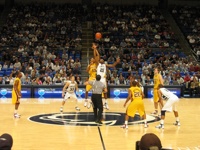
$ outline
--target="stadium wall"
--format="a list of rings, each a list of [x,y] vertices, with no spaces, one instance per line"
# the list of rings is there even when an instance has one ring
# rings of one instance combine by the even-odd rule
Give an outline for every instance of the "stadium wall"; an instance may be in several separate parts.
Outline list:
[[[62,98],[62,93],[63,85],[50,85],[52,86],[44,85],[22,85],[22,91],[21,89],[22,97],[23,98],[37,98],[41,99],[46,98]],[[124,99],[128,97],[128,90],[130,87],[131,86],[113,85],[109,85],[108,88],[108,97],[114,99],[119,99],[123,98]],[[0,85],[0,101],[6,100],[7,98],[11,98],[12,94],[12,90],[13,86],[11,85]],[[182,97],[183,95],[183,86],[176,85],[173,86],[164,86],[167,88],[172,92],[178,96],[178,97]],[[148,98],[152,99],[153,97],[153,87],[152,85],[150,86],[144,86],[144,93],[146,98]],[[80,85],[79,88],[79,92],[76,93],[77,95],[80,99],[84,99],[85,97],[85,87],[84,85]],[[91,90],[89,93],[89,96],[91,96]]]

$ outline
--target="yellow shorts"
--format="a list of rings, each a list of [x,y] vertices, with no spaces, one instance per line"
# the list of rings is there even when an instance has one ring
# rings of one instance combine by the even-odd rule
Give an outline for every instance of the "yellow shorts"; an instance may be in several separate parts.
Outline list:
[[[127,108],[126,114],[129,116],[134,117],[136,113],[137,111],[141,117],[145,114],[144,105],[144,104],[143,100],[134,100],[136,101],[133,100],[129,105]]]
[[[92,85],[88,84],[87,86],[86,84],[86,92],[88,92],[92,89]]]
[[[155,89],[153,91],[153,98],[154,102],[158,102],[159,100],[158,91],[159,90]]]
[[[15,104],[20,103],[19,99],[15,91],[13,89],[12,92],[12,104]]]

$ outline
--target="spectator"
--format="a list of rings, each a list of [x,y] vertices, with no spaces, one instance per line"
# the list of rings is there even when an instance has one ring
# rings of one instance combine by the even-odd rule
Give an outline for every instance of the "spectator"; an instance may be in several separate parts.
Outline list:
[[[52,61],[50,60],[52,59],[48,59],[48,61],[46,65],[46,67],[48,67],[53,70],[54,69],[54,65]]]
[[[117,81],[117,85],[126,85],[126,82],[124,77],[122,76],[121,75]]]
[[[177,81],[179,85],[183,85],[184,83],[184,79],[180,76],[178,76],[177,79]]]
[[[113,77],[112,76],[108,83],[110,85],[116,85],[115,78]]]
[[[0,150],[11,150],[13,145],[13,139],[11,135],[7,133],[5,133],[1,135],[0,138]]]
[[[62,81],[60,77],[59,76],[55,82],[55,85],[62,85]]]
[[[129,64],[128,63],[124,63],[122,66],[123,71],[126,71],[126,73],[129,69]]]
[[[23,45],[20,45],[18,51],[19,52],[21,53],[24,52],[24,48]]]
[[[10,63],[9,68],[14,68],[14,67],[13,63]]]
[[[141,75],[142,85],[146,85],[147,75],[145,71],[143,71],[143,73]]]
[[[15,84],[14,83],[15,78],[15,74],[13,73],[11,73],[9,77],[10,82],[8,83],[11,85]],[[23,75],[21,76],[24,76],[24,74],[22,72]]]
[[[179,85],[178,81],[177,80],[176,76],[173,76],[172,79],[171,84],[174,85]]]
[[[74,63],[74,66],[78,66],[79,70],[81,68],[81,64],[79,59],[77,58]]]
[[[38,77],[32,80],[32,85],[42,85],[43,84],[40,78]]]
[[[54,66],[53,69],[55,72],[60,71],[60,66],[58,61],[56,61]]]
[[[73,74],[80,74],[80,70],[77,64],[73,70]]]
[[[196,53],[197,55],[198,60],[200,60],[200,49],[198,49]]]
[[[140,150],[147,150],[151,149],[160,150],[162,149],[162,145],[160,140],[157,135],[156,135],[153,133],[146,133],[146,134],[142,136],[140,140],[139,145]]]
[[[190,88],[190,95],[192,98],[193,94],[199,94],[199,81],[197,76],[195,75],[197,74],[193,74],[193,75],[190,80],[191,81]]]
[[[31,84],[31,78],[30,78],[28,73],[26,73],[24,77],[22,75],[21,81],[22,79],[22,84],[29,85]]]
[[[62,57],[62,59],[67,60],[68,60],[68,56],[67,52],[63,52]]]
[[[0,82],[1,86],[3,84],[5,84],[5,82],[3,78],[4,77],[0,77]]]
[[[136,71],[134,76],[136,80],[142,79],[141,78],[139,74],[138,71]]]
[[[9,67],[8,62],[6,62],[4,63],[2,68],[7,69]]]
[[[150,76],[146,76],[145,85],[153,85],[153,81],[154,80],[150,79]]]
[[[80,77],[78,75],[76,78],[76,81],[78,85],[82,85],[83,84]]]
[[[59,72],[61,75],[66,73],[66,68],[64,67],[63,66]]]
[[[186,73],[185,78],[184,76],[184,81],[186,89],[188,89],[190,85],[190,77],[189,73]]]
[[[52,78],[46,73],[44,77],[43,85],[52,85]]]
[[[9,76],[5,76],[4,78],[5,84],[10,84],[10,80]]]

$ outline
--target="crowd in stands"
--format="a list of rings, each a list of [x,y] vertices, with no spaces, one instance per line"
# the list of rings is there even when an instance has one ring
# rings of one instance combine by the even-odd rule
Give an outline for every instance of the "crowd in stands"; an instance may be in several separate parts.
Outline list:
[[[82,25],[83,21],[92,21],[92,28],[94,33],[99,32],[103,33],[103,38],[95,41],[99,45],[98,49],[101,56],[107,63],[113,63],[118,56],[122,60],[116,67],[109,70],[108,75],[108,85],[129,85],[131,76],[138,80],[144,85],[149,85],[153,84],[153,68],[158,65],[162,68],[161,73],[163,76],[165,85],[185,85],[186,89],[193,87],[193,80],[196,88],[200,78],[200,67],[198,63],[193,60],[192,56],[185,56],[179,46],[179,42],[165,19],[157,7],[153,6],[117,6],[93,4],[91,7],[77,4],[70,5],[42,4],[37,4],[19,5],[14,6],[8,16],[8,18],[1,31],[0,40],[0,54],[1,58],[0,69],[0,84],[13,84],[15,70],[19,70],[24,73],[22,80],[23,84],[42,84],[46,85],[57,84],[62,84],[68,80],[71,75],[75,75],[77,82],[82,85],[81,76],[81,65],[82,33]],[[195,36],[195,49],[198,45],[198,31],[199,18],[196,18],[191,29]],[[179,9],[181,13],[185,15],[192,20],[192,17],[188,17],[184,11],[187,8]],[[174,8],[173,13],[178,15],[178,10]],[[194,9],[190,14],[199,11]],[[184,26],[190,24],[186,20]]]
[[[3,25],[0,36],[0,77],[3,83],[8,84],[12,84],[15,71],[19,70],[24,73],[23,80],[23,84],[51,84],[63,82],[72,74],[79,78],[81,73],[81,64],[82,34],[82,19],[83,11],[81,5],[75,4],[71,5],[67,4],[60,5],[54,4],[30,4],[24,5],[20,4],[13,7],[7,18],[7,22]]]
[[[171,11],[172,14],[180,28],[184,34],[194,53],[198,59],[199,61],[200,59],[200,16],[199,18],[200,13],[200,9],[198,6],[194,7],[190,6],[180,7],[182,6],[175,6]]]
[[[109,51],[113,51],[117,48],[118,49],[122,48],[123,49],[140,48],[144,47],[153,48],[175,48],[179,47],[178,42],[170,28],[167,22],[162,15],[158,8],[153,6],[111,6],[106,5],[101,7],[99,5],[95,7],[93,14],[95,14],[93,25],[93,29],[95,33],[99,32],[103,33],[104,38],[100,41],[98,41],[101,46],[105,49],[109,49]]]
[[[133,77],[138,80],[144,85],[153,85],[153,69],[155,66],[162,68],[161,73],[163,77],[165,85],[184,85],[185,88],[199,88],[200,71],[200,67],[198,63],[194,61],[192,56],[186,57],[179,47],[179,41],[175,38],[174,34],[159,10],[157,7],[149,6],[122,6],[96,5],[93,9],[93,14],[96,14],[93,23],[93,29],[94,33],[99,32],[103,33],[103,38],[95,41],[99,44],[99,52],[104,60],[108,63],[113,63],[119,56],[122,62],[113,69],[110,69],[108,75],[108,84],[113,85],[130,85],[130,78]],[[194,82],[196,86],[192,86]]]

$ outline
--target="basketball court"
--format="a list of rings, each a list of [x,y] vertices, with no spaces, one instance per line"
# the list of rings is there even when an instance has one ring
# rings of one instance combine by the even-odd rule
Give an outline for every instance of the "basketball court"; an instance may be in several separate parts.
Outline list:
[[[142,122],[137,114],[135,118],[130,120],[129,129],[127,130],[119,127],[124,123],[124,114],[126,109],[123,106],[125,99],[109,99],[109,104],[110,110],[105,110],[104,115],[105,120],[102,122],[105,124],[98,126],[93,121],[93,117],[92,108],[88,109],[83,106],[83,99],[79,99],[79,107],[82,109],[79,112],[75,110],[75,101],[70,100],[65,103],[63,115],[59,111],[62,99],[22,99],[21,104],[19,108],[19,112],[22,116],[18,119],[13,118],[14,105],[11,104],[11,99],[2,99],[0,102],[1,111],[0,126],[0,134],[7,133],[12,134],[14,141],[12,150],[81,150],[100,150],[104,149],[109,150],[131,150],[135,149],[135,142],[140,140],[141,136],[147,133],[153,132],[160,138],[164,148],[172,148],[178,150],[196,150],[200,149],[200,127],[199,129],[200,121],[200,103],[199,99],[191,98],[181,98],[178,109],[179,109],[179,113],[181,125],[180,127],[174,126],[175,119],[172,113],[166,113],[165,129],[158,129],[154,127],[159,124],[159,117],[150,115],[153,110],[153,102],[149,99],[144,99],[145,106],[149,127],[144,129]]]

